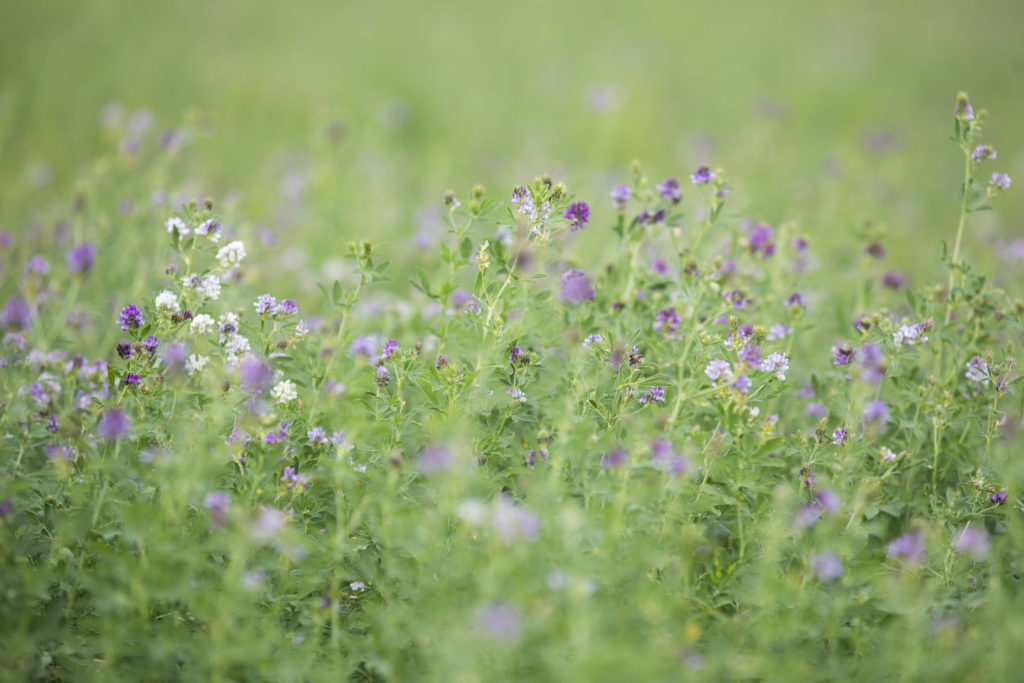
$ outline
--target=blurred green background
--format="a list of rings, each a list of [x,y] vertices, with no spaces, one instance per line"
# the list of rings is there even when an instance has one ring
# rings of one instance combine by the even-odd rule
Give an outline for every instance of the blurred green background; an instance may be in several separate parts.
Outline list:
[[[854,258],[855,230],[867,217],[888,226],[889,264],[913,272],[938,274],[939,240],[954,238],[961,157],[950,138],[955,92],[968,89],[973,103],[993,112],[986,136],[1000,154],[991,167],[1024,182],[1024,50],[1019,39],[1024,4],[989,0],[966,2],[631,2],[259,2],[7,2],[0,25],[0,227],[22,231],[42,195],[69,197],[77,175],[97,153],[115,151],[133,125],[142,131],[148,109],[153,123],[138,136],[143,148],[155,146],[158,132],[188,121],[190,150],[181,173],[198,193],[238,199],[239,215],[277,231],[283,243],[311,252],[301,262],[315,267],[342,250],[336,241],[371,235],[401,260],[449,186],[462,195],[477,181],[504,199],[511,187],[544,172],[554,174],[595,207],[594,226],[611,222],[608,189],[629,179],[629,160],[640,159],[652,180],[687,175],[701,162],[726,168],[733,180],[732,212],[773,222],[793,220],[835,259]],[[968,258],[993,266],[991,248],[1023,232],[1024,200],[1013,190],[998,200],[998,211],[972,219]],[[578,249],[602,249],[604,232]]]

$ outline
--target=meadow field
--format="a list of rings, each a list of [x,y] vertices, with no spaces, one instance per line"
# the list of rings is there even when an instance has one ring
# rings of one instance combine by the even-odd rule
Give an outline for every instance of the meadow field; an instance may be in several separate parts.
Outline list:
[[[584,3],[142,3],[5,3],[0,42],[0,680],[563,681],[1017,680],[1024,604],[1024,393],[1016,360],[1024,333],[1024,53],[1018,37],[1024,7],[1010,2],[890,3]]]

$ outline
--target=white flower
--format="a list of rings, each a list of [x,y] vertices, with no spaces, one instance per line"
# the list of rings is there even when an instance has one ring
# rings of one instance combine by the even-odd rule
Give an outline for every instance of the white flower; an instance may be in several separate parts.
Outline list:
[[[208,274],[203,277],[196,289],[207,298],[211,300],[215,300],[219,298],[221,290],[221,284],[220,280],[216,275]]]
[[[164,225],[169,233],[172,235],[176,228],[180,237],[185,237],[191,232],[185,223],[180,217],[172,216],[165,221]]]
[[[272,387],[271,395],[275,402],[279,404],[286,404],[296,399],[297,395],[295,384],[290,380],[285,380]]]
[[[221,266],[226,269],[231,268],[238,267],[243,259],[246,257],[246,251],[244,245],[241,241],[236,240],[226,245],[219,250],[217,254],[217,258]]]
[[[215,322],[211,315],[205,314],[198,314],[193,319],[190,325],[190,329],[193,334],[200,335],[206,335],[215,328]]]
[[[308,326],[304,320],[299,320],[295,327],[295,333],[297,337],[302,338],[308,334],[309,330]]]
[[[200,224],[195,230],[196,235],[207,236],[209,240],[215,243],[220,240],[221,226],[219,222],[213,219],[210,219]]]
[[[202,372],[209,360],[207,357],[197,354],[193,354],[187,358],[185,365],[187,373],[190,376],[197,372]]]
[[[156,296],[155,301],[156,308],[160,311],[173,313],[180,311],[180,306],[176,295],[172,292],[168,290],[163,290]]]
[[[227,351],[226,364],[232,367],[238,365],[240,355],[252,350],[250,344],[246,337],[238,334],[227,335],[225,343],[225,350]]]

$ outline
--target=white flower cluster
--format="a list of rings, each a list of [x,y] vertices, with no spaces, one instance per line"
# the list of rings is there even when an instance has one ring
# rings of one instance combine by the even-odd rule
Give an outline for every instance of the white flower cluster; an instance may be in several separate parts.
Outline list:
[[[190,325],[190,329],[193,334],[202,336],[207,334],[213,330],[216,326],[215,320],[209,314],[198,314],[193,319]]]
[[[764,372],[771,372],[775,373],[777,379],[781,381],[785,381],[785,373],[788,369],[788,358],[785,353],[775,352],[761,360],[760,365],[760,370]]]
[[[173,234],[176,230],[181,238],[190,234],[190,229],[182,219],[173,215],[165,221],[164,225],[169,234]]]
[[[286,404],[298,398],[295,384],[290,380],[284,380],[273,387],[271,391],[271,395],[276,404]]]
[[[195,235],[207,236],[210,241],[215,243],[219,242],[221,234],[221,226],[219,222],[213,219],[210,219],[205,221],[195,228]]]
[[[929,341],[928,337],[924,334],[927,328],[924,323],[919,323],[912,325],[902,325],[897,332],[893,333],[893,341],[896,346],[910,346]]]
[[[221,282],[219,277],[213,274],[208,274],[203,276],[194,275],[190,277],[182,278],[183,285],[194,289],[206,298],[212,300],[217,300],[221,292]]]
[[[238,365],[241,355],[252,350],[248,339],[238,332],[238,315],[229,312],[222,315],[219,320],[221,333],[219,341],[226,351],[225,364],[229,367],[234,367]]]
[[[201,373],[207,364],[209,359],[207,357],[197,354],[192,354],[186,359],[185,366],[187,374],[191,376],[198,372]]]
[[[246,251],[244,245],[241,241],[236,240],[227,244],[217,252],[217,258],[221,266],[226,269],[234,268],[238,267],[246,256]]]
[[[158,311],[172,313],[180,311],[180,306],[176,295],[172,292],[168,290],[162,290],[155,298],[155,305]]]

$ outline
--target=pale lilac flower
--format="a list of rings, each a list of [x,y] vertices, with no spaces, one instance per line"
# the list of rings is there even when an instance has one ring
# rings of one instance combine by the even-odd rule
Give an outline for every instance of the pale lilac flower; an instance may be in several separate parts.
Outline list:
[[[655,322],[653,324],[653,329],[658,332],[671,336],[677,332],[680,326],[680,319],[674,307],[666,307],[658,310],[656,316]]]
[[[967,371],[965,374],[967,378],[972,381],[987,384],[989,380],[989,373],[986,361],[981,357],[976,355],[967,362]]]
[[[216,527],[221,527],[225,525],[231,501],[229,494],[222,491],[214,491],[205,495],[204,502],[204,507],[210,515],[212,525]]]
[[[966,93],[958,93],[957,103],[953,114],[958,118],[967,121],[973,121],[975,117],[973,110],[968,100]]]
[[[904,324],[893,335],[893,341],[896,346],[910,346],[928,341],[928,337],[924,333],[928,327],[923,323],[918,323],[910,326]]]
[[[514,640],[520,635],[522,628],[522,619],[518,610],[508,604],[501,602],[479,608],[476,612],[474,620],[478,631],[491,638],[501,640]]]
[[[833,361],[833,366],[839,366],[852,363],[855,358],[856,352],[850,345],[843,343],[832,347]]]
[[[888,544],[886,550],[888,557],[895,559],[901,559],[909,564],[920,564],[924,561],[925,545],[925,541],[923,533],[919,532],[911,532],[899,537]]]
[[[973,151],[971,155],[971,160],[977,164],[986,159],[997,159],[997,152],[989,145],[978,145]]]
[[[120,439],[127,435],[131,430],[132,426],[132,420],[123,410],[114,407],[107,410],[97,425],[97,433],[103,438],[109,441],[115,441]]]
[[[539,518],[525,507],[514,502],[506,494],[501,494],[496,498],[494,511],[492,517],[492,525],[499,538],[507,545],[521,539],[531,543],[539,538],[540,522]]]
[[[260,394],[271,380],[272,368],[268,365],[258,356],[254,354],[246,354],[242,359],[240,365],[240,388],[243,393],[252,396]]]
[[[884,273],[882,279],[882,285],[887,288],[895,290],[900,288],[904,285],[904,280],[901,274],[895,271],[889,271]]]
[[[826,487],[820,487],[815,494],[815,503],[822,509],[830,514],[834,514],[839,510],[840,502],[839,497],[830,489]]]
[[[365,336],[357,336],[350,345],[349,354],[354,357],[361,356],[365,356],[368,360],[372,360],[376,355],[376,343],[371,337]]]
[[[214,219],[208,219],[195,228],[195,234],[201,236],[207,236],[209,240],[215,243],[219,241],[221,234],[221,226],[220,222]]]
[[[724,381],[728,381],[732,374],[730,365],[727,361],[715,359],[709,362],[705,369],[705,374],[713,381],[718,381],[721,377]]]
[[[454,466],[455,462],[454,454],[448,447],[437,445],[425,447],[420,454],[418,461],[418,469],[422,472],[427,474],[445,470],[449,470]]]
[[[785,374],[789,367],[788,358],[785,353],[779,352],[774,352],[760,362],[760,370],[763,372],[775,373],[776,378],[780,381],[785,381]]]
[[[275,314],[277,306],[277,302],[275,297],[274,297],[268,293],[259,296],[254,303],[254,307],[257,314],[262,317]]]
[[[775,341],[782,340],[792,332],[792,329],[781,323],[776,323],[770,327],[766,340],[767,341]]]
[[[395,352],[399,350],[399,346],[396,339],[390,338],[385,342],[381,356],[381,359],[385,360],[389,360]]]
[[[601,463],[602,467],[607,468],[617,467],[625,464],[628,454],[626,450],[619,448],[606,453],[602,458]]]
[[[631,189],[625,185],[620,185],[613,188],[610,194],[614,206],[616,210],[621,211],[624,209],[631,196]]]
[[[665,395],[664,388],[660,386],[656,386],[649,391],[644,393],[639,399],[640,405],[645,405],[649,402],[654,403],[663,403],[665,400]]]
[[[285,299],[280,302],[275,312],[277,314],[297,314],[298,310],[296,302],[294,299]]]
[[[845,427],[841,427],[834,430],[832,437],[832,442],[836,445],[840,445],[844,443],[848,440],[848,433]]]
[[[584,348],[588,347],[593,344],[599,344],[599,345],[603,343],[603,336],[600,334],[591,334],[586,337],[583,342],[583,346]]]
[[[385,388],[391,382],[391,375],[388,369],[384,365],[380,365],[375,368],[375,382],[379,388]]]
[[[872,343],[867,343],[861,348],[860,355],[861,377],[866,380],[870,381],[879,382],[884,378],[884,372],[882,365],[884,359],[884,355],[880,347]]]
[[[829,552],[814,555],[811,561],[811,567],[818,579],[824,583],[830,582],[841,577],[843,573],[843,567],[841,559],[835,553]]]
[[[516,387],[508,389],[507,394],[513,401],[517,401],[521,403],[527,402],[527,399],[525,395],[522,390]]]
[[[741,375],[735,379],[731,386],[741,392],[745,394],[749,392],[751,385],[751,381],[746,375]]]
[[[7,301],[0,319],[0,323],[5,327],[17,330],[26,330],[31,324],[33,316],[32,309],[25,299],[17,295],[12,295]]]
[[[275,539],[281,532],[284,528],[287,518],[284,512],[268,506],[263,506],[260,511],[250,530],[252,538],[258,543],[267,543]]]
[[[1011,184],[1011,179],[1007,174],[995,172],[991,174],[990,186],[999,190],[1008,190]]]
[[[244,245],[241,241],[236,240],[222,247],[217,253],[217,258],[222,268],[227,269],[238,267],[247,254]]]
[[[989,535],[985,529],[980,527],[975,527],[968,525],[959,531],[954,538],[952,545],[957,552],[968,555],[975,560],[982,560],[988,552],[989,548]]]
[[[890,417],[890,412],[888,407],[883,400],[873,400],[866,405],[863,412],[863,419],[865,423],[872,424],[882,427],[888,424]]]
[[[657,186],[657,190],[662,198],[673,203],[677,203],[683,198],[679,190],[679,183],[677,179],[673,177],[665,180]]]
[[[595,290],[591,281],[584,271],[577,269],[572,269],[565,272],[560,279],[560,297],[562,301],[574,305],[578,305],[587,300],[592,300],[595,294]]]

